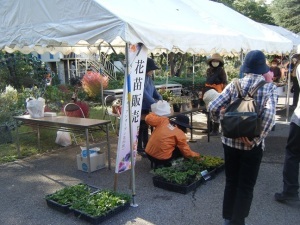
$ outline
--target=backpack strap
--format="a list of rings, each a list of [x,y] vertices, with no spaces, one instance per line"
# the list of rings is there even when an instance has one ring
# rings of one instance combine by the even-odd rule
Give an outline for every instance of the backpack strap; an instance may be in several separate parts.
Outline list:
[[[264,80],[261,81],[255,86],[251,92],[248,92],[248,95],[251,97],[253,97],[256,92],[257,92],[260,87],[264,86],[264,84],[268,83]]]
[[[237,78],[233,80],[233,82],[238,92],[238,98],[242,98],[242,92],[241,87],[239,82],[239,78],[238,80]]]

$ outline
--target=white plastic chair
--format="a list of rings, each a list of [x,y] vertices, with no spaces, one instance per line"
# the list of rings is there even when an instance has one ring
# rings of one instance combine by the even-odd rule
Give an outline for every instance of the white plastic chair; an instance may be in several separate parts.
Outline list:
[[[112,104],[117,98],[115,96],[111,95],[107,95],[104,100],[104,114],[103,119],[107,119],[108,118],[111,122],[112,127],[115,133],[118,134],[117,130],[118,124],[119,126],[120,115],[115,113],[113,113]]]
[[[73,117],[84,118],[85,118],[84,112],[83,111],[80,106],[74,103],[70,103],[66,104],[64,108],[64,112],[65,116]],[[71,133],[76,144],[77,145],[78,145],[75,134],[72,131]],[[93,135],[91,134],[90,134],[93,141],[94,141]]]

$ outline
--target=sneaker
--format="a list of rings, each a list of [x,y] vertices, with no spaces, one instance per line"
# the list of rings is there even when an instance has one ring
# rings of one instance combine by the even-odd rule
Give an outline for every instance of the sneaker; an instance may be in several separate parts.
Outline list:
[[[145,150],[141,150],[139,149],[138,148],[137,153],[144,158],[147,158],[147,154],[146,154]]]
[[[289,201],[299,201],[299,197],[298,194],[293,194],[293,195],[281,193],[275,193],[274,197],[276,201],[282,202]]]
[[[219,136],[221,134],[217,131],[212,131],[210,134],[210,136]]]
[[[230,220],[226,219],[224,219],[223,225],[230,225]]]

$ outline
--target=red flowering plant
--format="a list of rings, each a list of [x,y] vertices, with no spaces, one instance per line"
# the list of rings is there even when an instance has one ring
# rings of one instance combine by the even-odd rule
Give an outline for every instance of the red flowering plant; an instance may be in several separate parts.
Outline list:
[[[101,90],[101,84],[105,90],[106,87],[107,89],[108,83],[108,78],[107,76],[103,76],[99,73],[91,71],[87,71],[87,72],[83,77],[81,81],[82,82],[82,86],[84,90],[88,95],[90,97],[95,97],[100,94]]]

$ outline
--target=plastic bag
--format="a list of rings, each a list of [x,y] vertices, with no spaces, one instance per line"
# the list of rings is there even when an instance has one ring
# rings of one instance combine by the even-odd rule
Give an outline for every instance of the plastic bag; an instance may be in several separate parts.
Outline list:
[[[89,149],[90,157],[94,155],[96,155],[100,153],[100,148],[98,147],[93,148]],[[87,158],[87,152],[86,147],[84,147],[80,146],[81,150],[81,156],[85,158],[86,156]]]
[[[62,146],[67,147],[65,146],[70,146],[72,144],[70,132],[61,131],[57,131],[57,136],[55,142],[56,143]]]
[[[31,97],[27,99],[26,100],[26,104],[27,110],[32,118],[39,118],[44,117],[44,111],[45,103],[45,99],[44,99],[40,97],[37,99]]]

